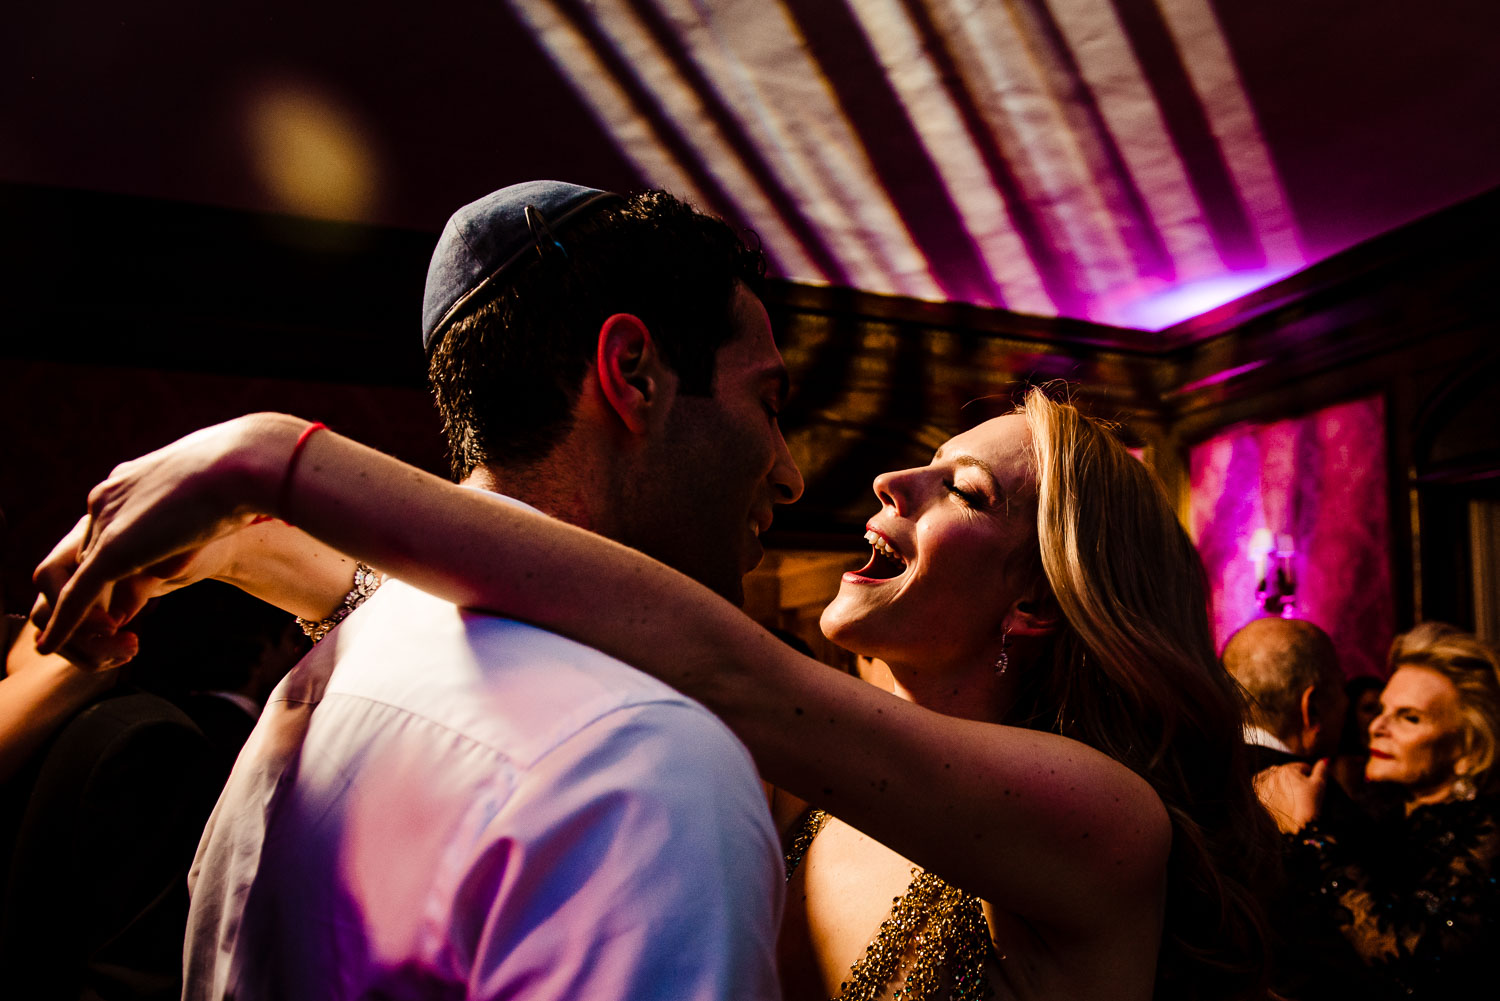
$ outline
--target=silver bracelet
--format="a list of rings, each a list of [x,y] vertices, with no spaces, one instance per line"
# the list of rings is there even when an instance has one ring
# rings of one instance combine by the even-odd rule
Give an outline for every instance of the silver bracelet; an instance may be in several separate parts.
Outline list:
[[[326,618],[316,621],[298,617],[296,621],[306,635],[315,643],[319,642],[323,637],[378,590],[383,581],[383,576],[366,563],[356,562],[352,588],[344,597],[340,606]]]

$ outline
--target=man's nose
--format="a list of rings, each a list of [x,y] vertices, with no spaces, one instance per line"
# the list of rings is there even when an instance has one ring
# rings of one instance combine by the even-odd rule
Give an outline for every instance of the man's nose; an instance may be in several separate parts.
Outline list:
[[[794,502],[802,496],[805,486],[802,475],[783,437],[778,437],[778,446],[777,455],[769,476],[773,489],[773,498],[775,502],[785,504]]]

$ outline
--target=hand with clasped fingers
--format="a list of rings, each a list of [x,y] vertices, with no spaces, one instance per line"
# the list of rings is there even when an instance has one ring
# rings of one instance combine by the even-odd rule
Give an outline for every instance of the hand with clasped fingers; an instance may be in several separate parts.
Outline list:
[[[215,575],[215,561],[224,557],[225,546],[212,543],[104,582],[88,602],[75,587],[70,622],[60,642],[49,642],[38,648],[45,653],[58,652],[78,666],[94,669],[117,667],[133,658],[137,650],[136,636],[126,628],[140,610],[154,598]],[[54,610],[68,584],[78,573],[90,519],[84,518],[60,541],[33,574],[38,593],[30,618],[36,630],[43,630],[56,618]],[[32,634],[40,639],[42,632]]]
[[[36,648],[43,653],[61,651],[87,666],[134,655],[135,638],[122,630],[150,599],[208,578],[226,581],[294,614],[316,620],[332,612],[347,589],[354,562],[281,521],[266,518],[278,500],[265,485],[277,482],[288,456],[273,432],[289,421],[292,438],[302,423],[279,415],[246,415],[196,432],[161,449],[122,464],[90,492],[86,516],[54,548],[33,574],[39,593],[30,620],[41,631]]]
[[[1302,762],[1293,762],[1268,768],[1253,776],[1256,793],[1283,833],[1296,833],[1317,817],[1321,810],[1327,785],[1328,759],[1323,759],[1312,765]]]

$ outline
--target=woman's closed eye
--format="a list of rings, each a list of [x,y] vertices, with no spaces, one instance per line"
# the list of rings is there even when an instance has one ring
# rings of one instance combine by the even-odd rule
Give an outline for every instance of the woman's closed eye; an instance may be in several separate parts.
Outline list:
[[[981,494],[963,489],[953,482],[945,480],[943,485],[951,494],[959,498],[962,502],[971,507],[977,508],[985,506],[985,499]]]

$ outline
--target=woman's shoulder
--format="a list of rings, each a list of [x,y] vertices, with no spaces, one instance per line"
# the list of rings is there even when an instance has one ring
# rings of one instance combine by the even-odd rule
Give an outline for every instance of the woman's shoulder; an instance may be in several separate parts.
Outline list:
[[[1058,849],[1066,845],[1084,862],[1095,862],[1103,883],[1136,892],[1164,884],[1174,837],[1174,823],[1165,801],[1148,779],[1118,759],[1085,742],[1060,734],[1029,731],[1045,738],[1049,745],[1045,757],[1038,760],[1027,781],[1013,789],[1000,789],[1001,796],[1020,795],[1030,797],[1035,816],[1053,819]]]

